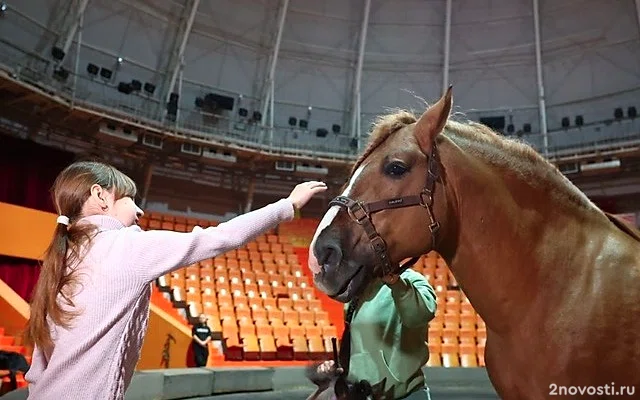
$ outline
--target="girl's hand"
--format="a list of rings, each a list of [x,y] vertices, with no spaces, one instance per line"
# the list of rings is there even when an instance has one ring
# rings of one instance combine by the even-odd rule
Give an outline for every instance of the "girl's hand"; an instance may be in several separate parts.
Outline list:
[[[310,181],[299,184],[293,189],[288,198],[293,204],[296,209],[300,209],[316,194],[327,190],[327,186],[324,182],[314,181]]]

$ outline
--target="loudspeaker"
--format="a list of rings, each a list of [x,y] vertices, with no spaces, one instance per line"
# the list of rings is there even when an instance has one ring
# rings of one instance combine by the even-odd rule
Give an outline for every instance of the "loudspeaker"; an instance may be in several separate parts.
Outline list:
[[[129,95],[132,91],[132,89],[131,84],[123,82],[120,82],[117,89],[118,89],[119,92]]]
[[[65,81],[67,80],[69,75],[69,71],[68,71],[62,67],[58,68],[53,71],[53,77],[58,80],[61,81]]]
[[[177,103],[168,103],[167,106],[167,112],[169,115],[176,116],[177,114],[178,107]]]
[[[561,124],[563,128],[568,128],[570,126],[570,122],[568,117],[563,117],[561,121]]]
[[[234,106],[235,99],[233,97],[218,95],[219,94],[210,93],[205,96],[204,101],[206,106],[218,109],[233,110]]]
[[[91,75],[97,76],[97,75],[99,71],[99,67],[97,65],[90,63],[87,66],[87,72]]]
[[[575,118],[575,125],[578,126],[583,126],[584,124],[584,120],[582,115],[577,115]]]
[[[152,95],[154,92],[156,88],[156,86],[148,82],[144,84],[144,91]]]
[[[318,137],[326,137],[328,133],[328,131],[327,130],[323,128],[319,128],[318,130],[317,128],[316,135]]]
[[[142,89],[142,85],[141,81],[135,79],[131,81],[131,87],[133,91],[139,91]]]
[[[497,131],[501,131],[504,130],[505,126],[505,117],[503,116],[495,116],[491,117],[481,117],[479,122],[490,128]]]
[[[101,77],[102,77],[105,79],[110,80],[112,76],[112,71],[103,67],[100,72]]]
[[[65,56],[65,52],[61,48],[57,47],[53,47],[51,51],[51,54],[54,59],[58,61],[59,61],[63,60]]]

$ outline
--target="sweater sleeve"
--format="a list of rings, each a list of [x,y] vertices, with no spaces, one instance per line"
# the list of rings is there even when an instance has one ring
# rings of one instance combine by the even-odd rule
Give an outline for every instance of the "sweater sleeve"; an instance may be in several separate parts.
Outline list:
[[[410,269],[402,273],[397,282],[391,286],[391,293],[403,325],[410,327],[416,327],[422,324],[426,324],[434,318],[437,304],[437,299],[435,291],[424,276]]]
[[[191,232],[185,233],[161,230],[143,231],[138,227],[128,228],[122,238],[121,246],[125,249],[123,256],[135,275],[149,282],[167,273],[200,261],[211,258],[242,246],[282,222],[293,219],[294,209],[292,202],[285,198],[259,209],[239,216],[217,226],[204,229],[197,227]]]

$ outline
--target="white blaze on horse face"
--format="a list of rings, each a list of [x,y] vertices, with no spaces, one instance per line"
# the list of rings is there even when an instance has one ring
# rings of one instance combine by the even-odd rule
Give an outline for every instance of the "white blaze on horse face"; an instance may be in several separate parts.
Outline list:
[[[309,248],[309,260],[308,262],[310,270],[315,274],[319,273],[321,269],[313,250],[317,239],[321,232],[329,226],[330,226],[336,216],[340,210],[341,207],[337,206],[332,206],[323,217],[315,233]],[[348,197],[357,179],[364,169],[365,165],[363,164],[355,171],[348,185],[340,196]]]

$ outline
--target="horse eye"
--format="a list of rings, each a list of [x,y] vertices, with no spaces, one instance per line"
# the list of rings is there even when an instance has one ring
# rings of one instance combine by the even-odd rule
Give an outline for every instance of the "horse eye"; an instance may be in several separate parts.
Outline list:
[[[385,166],[385,173],[390,176],[397,177],[401,176],[407,172],[409,168],[402,163],[398,162],[393,162]]]

